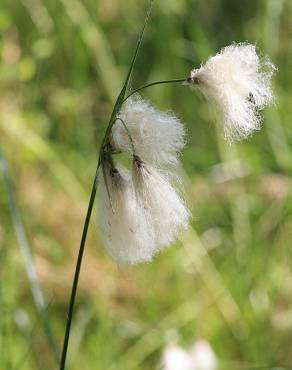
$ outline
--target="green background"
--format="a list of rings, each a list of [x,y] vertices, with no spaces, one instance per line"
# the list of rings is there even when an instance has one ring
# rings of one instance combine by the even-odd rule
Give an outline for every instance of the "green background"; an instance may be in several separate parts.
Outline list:
[[[174,341],[186,348],[201,337],[211,342],[223,370],[248,369],[258,365],[292,368],[292,287],[291,264],[292,210],[291,186],[292,158],[292,64],[292,0],[157,0],[155,4],[133,75],[132,86],[136,87],[151,81],[189,76],[189,71],[224,46],[234,42],[248,41],[256,44],[263,55],[268,55],[278,69],[274,81],[277,103],[265,112],[263,129],[246,142],[230,145],[223,140],[221,129],[214,124],[207,106],[199,95],[180,85],[164,85],[145,90],[144,95],[159,109],[174,110],[187,126],[188,142],[182,158],[185,171],[187,197],[193,213],[191,229],[181,242],[162,253],[152,263],[135,267],[117,267],[104,252],[95,213],[92,222],[81,277],[68,356],[69,369],[128,370],[157,368],[164,346]],[[101,141],[113,104],[126,73],[147,6],[145,0],[0,0],[0,147],[6,158],[14,185],[15,197],[33,254],[35,266],[47,300],[49,321],[56,342],[61,347],[66,319],[66,312],[79,242]],[[7,191],[1,175],[0,199],[0,369],[44,370],[57,369],[40,316],[37,312],[12,222]]]

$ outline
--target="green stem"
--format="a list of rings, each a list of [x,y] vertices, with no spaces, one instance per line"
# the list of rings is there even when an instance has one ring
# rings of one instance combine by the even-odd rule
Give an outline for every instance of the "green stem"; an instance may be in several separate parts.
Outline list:
[[[97,168],[96,173],[93,184],[90,198],[87,212],[84,224],[81,240],[74,276],[70,299],[68,312],[67,317],[66,329],[64,338],[63,347],[60,364],[60,370],[64,370],[65,368],[66,359],[69,340],[71,325],[73,314],[74,307],[78,284],[81,266],[87,235],[90,220],[95,199],[97,189],[98,171],[100,163],[99,161]]]
[[[127,95],[127,97],[123,99],[122,103],[124,103],[129,97],[138,92],[148,87],[156,85],[164,84],[177,83],[181,83],[186,81],[186,78],[182,78],[184,79],[179,79],[165,80],[153,82],[142,86],[132,91],[131,92],[131,93]]]

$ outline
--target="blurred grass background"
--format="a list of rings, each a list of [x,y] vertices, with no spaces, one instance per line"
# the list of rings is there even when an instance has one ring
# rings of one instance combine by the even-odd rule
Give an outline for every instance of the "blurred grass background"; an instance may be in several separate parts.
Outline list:
[[[152,81],[187,76],[189,70],[227,44],[247,40],[258,45],[263,54],[268,54],[279,70],[275,79],[277,105],[266,112],[263,129],[248,141],[230,146],[223,141],[220,131],[211,121],[208,108],[199,96],[183,86],[157,86],[143,92],[158,108],[175,110],[187,125],[189,142],[182,158],[188,179],[186,189],[194,216],[191,229],[182,242],[163,253],[148,265],[118,268],[103,251],[96,219],[92,223],[82,271],[68,358],[70,369],[127,370],[156,368],[165,345],[173,340],[186,347],[199,338],[206,338],[213,346],[223,370],[246,369],[256,365],[292,367],[292,288],[291,263],[292,211],[291,184],[292,162],[292,64],[292,0],[161,0],[156,2],[134,73],[133,87]],[[1,0],[0,9],[0,148],[5,157],[1,161],[0,212],[0,369],[47,370],[57,368],[48,340],[47,318],[42,316],[38,308],[47,305],[49,322],[55,342],[61,347],[65,325],[67,307],[77,252],[100,143],[112,106],[125,75],[145,12],[146,1],[86,0]],[[30,255],[21,254],[19,246],[26,247],[31,247],[38,278],[46,298],[46,304],[39,295],[34,302],[27,272]]]

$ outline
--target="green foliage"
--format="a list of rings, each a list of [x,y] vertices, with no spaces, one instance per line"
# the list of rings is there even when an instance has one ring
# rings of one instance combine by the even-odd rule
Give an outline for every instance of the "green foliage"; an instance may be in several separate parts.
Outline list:
[[[172,337],[186,347],[199,338],[206,338],[214,347],[223,370],[246,369],[261,365],[292,368],[291,253],[292,223],[291,176],[292,170],[292,109],[291,34],[292,8],[290,0],[161,0],[156,2],[132,76],[132,88],[157,80],[182,78],[214,52],[233,41],[248,41],[257,44],[263,54],[268,54],[278,69],[275,80],[276,106],[266,111],[263,129],[246,142],[230,146],[223,139],[220,131],[211,120],[207,106],[198,95],[180,84],[155,86],[142,92],[159,108],[175,110],[187,125],[189,142],[183,156],[187,182],[186,191],[194,216],[191,229],[181,243],[164,252],[149,265],[117,268],[103,250],[96,220],[93,216],[81,277],[68,355],[70,369],[127,370],[156,368],[164,347]],[[55,340],[61,347],[66,321],[66,313],[77,252],[91,185],[95,172],[99,149],[114,102],[126,76],[138,33],[145,15],[146,2],[131,0],[0,0],[0,146],[7,159],[15,188],[17,204],[33,253],[34,261],[48,304],[48,317]],[[32,296],[23,258],[20,252],[9,209],[9,200],[1,177],[0,196],[0,369],[56,369],[54,357]]]

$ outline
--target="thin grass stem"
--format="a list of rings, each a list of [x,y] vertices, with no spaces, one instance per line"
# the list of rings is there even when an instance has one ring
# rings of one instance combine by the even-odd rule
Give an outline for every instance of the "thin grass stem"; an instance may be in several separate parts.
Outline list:
[[[67,316],[66,328],[65,333],[62,352],[60,364],[60,370],[64,370],[65,368],[66,359],[68,347],[71,326],[74,308],[75,301],[77,290],[80,272],[87,236],[89,224],[96,195],[97,187],[98,176],[99,162],[98,164],[93,184],[86,216],[83,229],[79,251],[76,264],[72,288]]]

